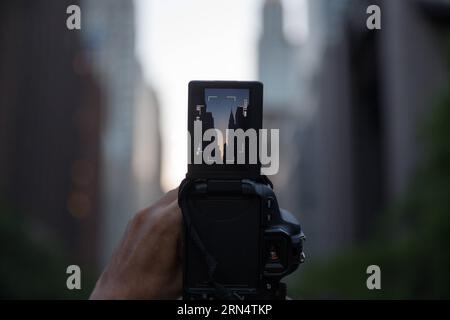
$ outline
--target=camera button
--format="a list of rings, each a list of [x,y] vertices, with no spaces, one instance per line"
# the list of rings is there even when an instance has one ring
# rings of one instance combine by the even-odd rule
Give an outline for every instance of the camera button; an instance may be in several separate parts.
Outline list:
[[[268,209],[272,209],[274,201],[274,198],[270,197],[267,199],[267,207]]]
[[[304,252],[302,250],[300,257],[300,263],[304,263],[306,259],[306,256]]]

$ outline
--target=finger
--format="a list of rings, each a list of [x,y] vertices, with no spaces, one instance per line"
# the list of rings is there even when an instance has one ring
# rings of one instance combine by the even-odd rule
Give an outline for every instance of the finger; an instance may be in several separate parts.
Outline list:
[[[164,203],[169,203],[178,199],[178,188],[176,188],[169,191],[161,198],[161,202]]]
[[[145,213],[148,215],[158,215],[157,211],[165,210],[166,206],[173,202],[176,202],[178,198],[178,188],[176,188],[171,190],[161,197],[158,201],[148,208],[144,209]]]
[[[179,226],[181,225],[182,221],[182,215],[181,210],[178,205],[178,201],[176,200],[168,204],[165,210],[166,212],[166,219],[178,227]]]

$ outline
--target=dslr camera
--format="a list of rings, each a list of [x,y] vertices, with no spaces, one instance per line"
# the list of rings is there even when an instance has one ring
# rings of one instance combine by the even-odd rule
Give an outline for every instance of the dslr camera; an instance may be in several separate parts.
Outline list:
[[[258,82],[218,81],[190,81],[189,86],[188,111],[188,173],[179,188],[179,204],[183,214],[184,236],[183,297],[188,300],[236,299],[241,300],[268,299],[286,299],[286,286],[280,279],[296,270],[304,260],[303,245],[305,238],[299,223],[291,213],[279,207],[271,182],[261,171],[260,150],[263,139],[259,132],[262,128],[263,84]]]

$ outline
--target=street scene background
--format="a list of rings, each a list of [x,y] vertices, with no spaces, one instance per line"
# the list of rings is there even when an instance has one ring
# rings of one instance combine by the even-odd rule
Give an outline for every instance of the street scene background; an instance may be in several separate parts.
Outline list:
[[[327,298],[450,298],[450,30],[450,0],[251,0],[247,1],[117,0],[8,0],[0,4],[0,298],[87,298],[134,213],[156,201],[164,192],[177,187],[186,173],[187,87],[189,80],[257,80],[264,83],[264,128],[280,128],[280,171],[271,177],[280,205],[297,215],[307,237],[305,245],[306,263],[287,279],[289,296],[295,299]],[[82,290],[66,289],[67,265],[79,265],[82,271]],[[366,289],[366,267],[375,264],[381,268],[381,290]],[[81,8],[81,30],[68,30],[66,7],[75,4]],[[366,7],[375,4],[381,8],[381,30],[368,30]]]

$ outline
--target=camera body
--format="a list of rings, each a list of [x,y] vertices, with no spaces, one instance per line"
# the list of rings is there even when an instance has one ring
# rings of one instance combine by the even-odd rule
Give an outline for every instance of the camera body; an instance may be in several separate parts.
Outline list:
[[[255,81],[190,81],[189,86],[188,111],[188,174],[179,187],[179,205],[182,210],[184,225],[184,252],[183,293],[184,299],[285,299],[287,287],[279,280],[295,270],[304,259],[303,248],[304,236],[299,224],[292,214],[279,208],[270,180],[262,174],[264,150],[268,151],[268,145],[263,144],[264,138],[258,134],[262,130],[263,84]]]
[[[179,190],[179,202],[184,218],[184,246],[185,250],[183,286],[183,297],[188,300],[207,299],[238,299],[243,300],[266,299],[286,299],[286,285],[279,280],[297,269],[304,260],[303,243],[305,237],[298,222],[292,214],[280,208],[270,182],[265,176],[259,179],[254,180],[246,179],[239,180],[217,179],[194,179],[186,178],[181,184]]]

